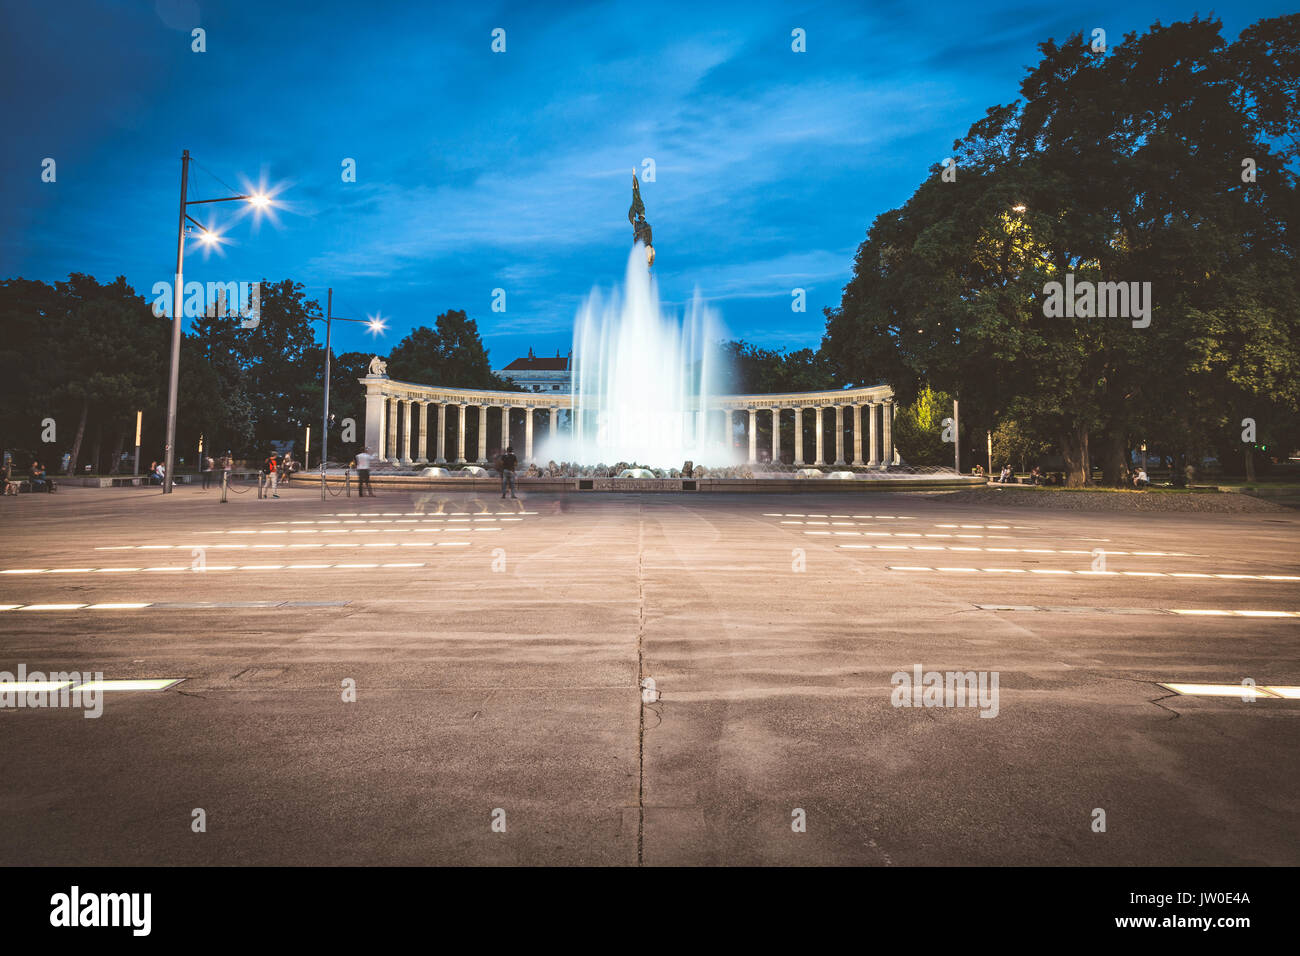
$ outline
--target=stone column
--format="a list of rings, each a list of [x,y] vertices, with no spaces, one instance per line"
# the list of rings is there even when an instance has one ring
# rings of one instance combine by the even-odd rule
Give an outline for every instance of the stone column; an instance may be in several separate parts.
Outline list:
[[[549,408],[550,415],[548,437],[552,439],[558,434],[558,418],[559,410],[557,406],[553,406]]]
[[[406,398],[402,403],[405,407],[403,419],[403,454],[402,463],[408,465],[412,464],[412,442],[414,429],[412,420],[413,416],[414,401]]]
[[[501,447],[502,453],[510,444],[510,414],[511,406],[507,405],[501,406]]]
[[[835,416],[834,414],[836,433],[836,454],[835,465],[845,466],[844,451],[843,405],[834,406]]]
[[[862,408],[861,404],[855,403],[852,407],[853,441],[853,466],[859,467],[863,466],[862,453],[862,443],[861,416]]]
[[[459,410],[458,447],[458,456],[456,462],[463,465],[466,461],[465,454],[466,423],[467,405],[463,403],[458,406]]]
[[[417,461],[420,463],[427,463],[427,436],[428,402],[420,401],[420,407],[418,433]]]
[[[878,456],[879,443],[878,426],[878,416],[879,402],[870,402],[867,407],[868,411],[868,422],[869,452],[867,465],[874,468],[880,466],[880,460]]]
[[[794,465],[799,466],[804,466],[803,454],[802,407],[795,406],[794,411]]]
[[[525,410],[526,415],[525,422],[525,447],[524,460],[530,463],[533,457],[533,440],[534,420],[535,408],[526,405]]]
[[[893,410],[893,400],[884,402],[882,409],[882,461],[886,466],[894,462],[894,450],[892,438]]]
[[[445,403],[438,403],[437,425],[438,426],[436,448],[437,453],[436,464],[446,464],[445,434],[446,430],[446,413],[447,407]]]
[[[399,405],[399,400],[394,398],[389,400],[388,419],[386,458],[392,461],[398,461],[399,451],[397,434]]]
[[[366,388],[366,414],[364,438],[364,446],[382,458],[382,449],[384,429],[384,398],[380,390],[380,380],[361,379]]]
[[[774,407],[771,409],[772,427],[772,453],[771,457],[774,464],[780,461],[780,407]]]
[[[815,416],[816,414],[815,441],[816,459],[813,465],[820,466],[825,466],[824,455],[824,410],[820,405],[814,408]]]
[[[478,442],[478,463],[481,465],[487,465],[487,420],[488,414],[486,405],[479,405]]]
[[[748,412],[748,459],[749,463],[757,463],[757,416],[756,409],[751,408],[747,410]]]

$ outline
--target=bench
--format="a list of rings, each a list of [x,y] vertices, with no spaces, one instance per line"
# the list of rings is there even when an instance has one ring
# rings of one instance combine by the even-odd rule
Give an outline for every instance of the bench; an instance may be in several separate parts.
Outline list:
[[[19,493],[33,493],[33,488],[31,478],[14,478],[9,480],[17,486]],[[44,479],[49,487],[44,491],[51,492],[57,492],[58,488],[58,482],[48,476]]]

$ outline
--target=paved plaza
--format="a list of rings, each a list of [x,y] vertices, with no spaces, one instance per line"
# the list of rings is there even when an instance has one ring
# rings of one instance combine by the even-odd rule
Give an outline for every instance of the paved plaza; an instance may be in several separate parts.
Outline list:
[[[98,720],[73,709],[0,708],[8,774],[0,805],[0,859],[9,864],[818,864],[907,865],[1298,864],[1300,701],[1284,695],[1300,681],[1300,513],[1169,515],[1063,513],[1005,506],[969,507],[926,494],[727,495],[581,494],[497,498],[390,490],[372,499],[330,497],[309,486],[285,488],[279,501],[194,489],[72,489],[5,500],[0,511],[0,670],[103,672],[105,680],[184,679],[158,690],[107,690]],[[895,675],[937,671],[997,675],[995,706],[896,706]],[[1179,696],[1160,683],[1239,684],[1251,678],[1260,696]]]

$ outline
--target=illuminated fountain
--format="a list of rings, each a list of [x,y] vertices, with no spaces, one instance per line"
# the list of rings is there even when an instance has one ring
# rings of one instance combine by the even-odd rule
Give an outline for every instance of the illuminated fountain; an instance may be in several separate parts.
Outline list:
[[[629,253],[624,290],[614,289],[607,299],[595,289],[576,317],[573,347],[573,429],[543,444],[541,457],[592,465],[625,462],[664,469],[678,467],[686,460],[714,467],[743,461],[727,439],[729,431],[716,407],[706,416],[719,363],[715,348],[719,330],[714,314],[695,296],[682,320],[661,311],[656,284],[650,273],[645,246],[638,241]]]

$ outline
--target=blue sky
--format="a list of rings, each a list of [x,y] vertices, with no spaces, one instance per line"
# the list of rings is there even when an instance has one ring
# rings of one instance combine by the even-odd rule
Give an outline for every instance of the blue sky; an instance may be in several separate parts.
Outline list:
[[[121,273],[143,294],[173,273],[181,150],[187,147],[201,166],[192,178],[200,198],[226,194],[221,183],[273,185],[284,204],[273,221],[231,220],[232,205],[208,206],[231,239],[219,256],[188,246],[186,279],[204,282],[294,278],[321,300],[333,285],[336,313],[357,318],[378,310],[391,319],[380,352],[448,308],[463,308],[476,320],[497,367],[526,352],[568,352],[575,312],[592,287],[620,282],[632,233],[626,219],[632,169],[652,157],[657,177],[641,190],[654,231],[661,296],[679,312],[696,289],[716,308],[729,334],[775,349],[817,346],[824,307],[837,304],[856,250],[876,214],[900,204],[988,106],[1011,101],[1040,41],[1103,26],[1112,45],[1127,31],[1216,11],[1183,3],[1054,4],[931,2],[788,4],[650,3],[196,2],[192,0],[62,0],[58,5],[3,0],[5,27],[0,38],[0,275],[55,280],[77,270],[107,281]],[[1229,39],[1256,19],[1291,12],[1292,4],[1264,0],[1220,12]],[[336,351],[372,348],[363,327],[336,326]],[[807,289],[807,312],[791,312],[791,289]],[[41,161],[57,161],[57,182],[41,183]],[[205,29],[207,52],[191,52],[192,28]],[[342,182],[343,158],[356,160],[357,182]],[[505,29],[506,53],[491,52],[493,29]],[[807,53],[791,51],[793,29],[805,30]],[[490,310],[495,288],[505,289],[505,313]]]

